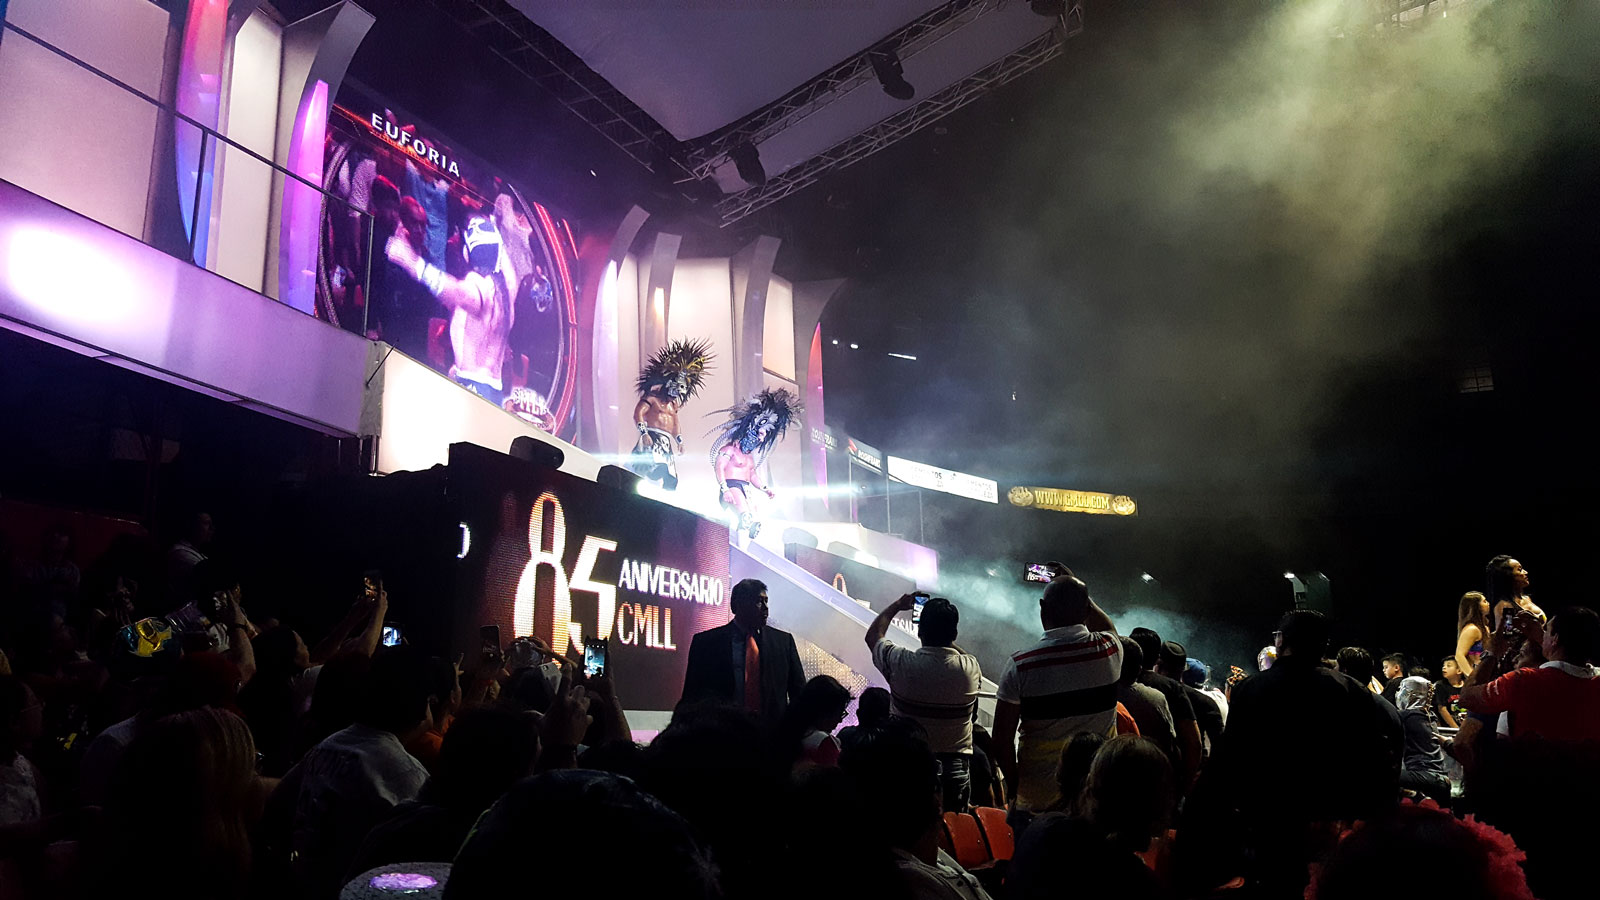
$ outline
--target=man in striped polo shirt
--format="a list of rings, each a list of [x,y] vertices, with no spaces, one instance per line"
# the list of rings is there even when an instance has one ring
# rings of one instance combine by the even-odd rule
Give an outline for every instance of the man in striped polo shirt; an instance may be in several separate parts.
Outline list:
[[[876,667],[890,683],[892,714],[916,720],[925,731],[939,767],[944,811],[966,811],[970,800],[973,721],[982,677],[978,659],[954,646],[959,618],[957,607],[944,597],[925,601],[917,630],[923,647],[914,651],[896,645],[884,639],[891,620],[899,612],[911,610],[915,604],[914,595],[905,595],[878,615],[865,636]]]
[[[1062,747],[1072,735],[1091,731],[1115,737],[1117,692],[1123,658],[1121,644],[1109,617],[1092,601],[1085,583],[1061,566],[1062,573],[1047,586],[1039,603],[1044,636],[1036,646],[1012,655],[998,684],[994,736],[996,761],[1015,789],[1015,807],[1025,810],[1040,810],[1057,801],[1056,771]],[[1020,724],[1021,738],[1015,739]]]

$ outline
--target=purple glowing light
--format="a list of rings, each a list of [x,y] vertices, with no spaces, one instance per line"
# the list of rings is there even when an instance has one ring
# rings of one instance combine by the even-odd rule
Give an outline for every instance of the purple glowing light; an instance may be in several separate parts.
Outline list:
[[[437,879],[427,875],[418,873],[396,873],[375,874],[369,881],[369,886],[378,890],[400,892],[412,892],[426,890],[436,887],[438,883]]]

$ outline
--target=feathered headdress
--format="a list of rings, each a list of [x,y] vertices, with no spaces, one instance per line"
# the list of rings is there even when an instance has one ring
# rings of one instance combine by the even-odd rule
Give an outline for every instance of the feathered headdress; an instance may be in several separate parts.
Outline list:
[[[710,414],[725,413],[729,419],[715,429],[717,435],[711,446],[718,448],[732,442],[750,443],[744,439],[753,434],[759,419],[770,418],[771,427],[765,438],[759,440],[754,447],[745,447],[746,452],[768,452],[784,435],[790,427],[798,424],[795,420],[802,410],[798,397],[786,389],[763,389],[753,397],[727,409],[720,410]]]
[[[684,339],[670,342],[651,356],[641,370],[636,383],[636,391],[642,395],[647,393],[654,387],[665,384],[682,375],[687,385],[687,395],[682,399],[692,398],[703,385],[713,357],[709,341]]]

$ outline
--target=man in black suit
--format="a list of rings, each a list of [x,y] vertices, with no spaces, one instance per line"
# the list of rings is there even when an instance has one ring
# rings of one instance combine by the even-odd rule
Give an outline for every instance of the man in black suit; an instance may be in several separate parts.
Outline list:
[[[775,722],[783,716],[789,702],[797,697],[807,682],[792,634],[766,626],[768,615],[767,585],[757,579],[745,579],[732,588],[730,604],[735,619],[731,623],[693,635],[680,705],[712,700],[741,706],[768,722]]]

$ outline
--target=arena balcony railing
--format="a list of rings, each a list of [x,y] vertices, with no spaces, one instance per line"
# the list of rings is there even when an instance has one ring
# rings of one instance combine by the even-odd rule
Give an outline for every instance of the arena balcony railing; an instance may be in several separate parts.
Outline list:
[[[31,174],[39,177],[17,178],[17,186],[175,257],[186,260],[246,288],[356,334],[366,334],[374,217],[316,183],[10,21],[0,21],[0,53],[14,49],[17,39],[49,52],[47,77],[82,82],[80,71],[114,87],[127,102],[152,107],[156,120],[148,144],[149,182],[129,187],[116,213],[92,192],[74,190],[72,172],[55,170],[56,162],[36,155],[48,152],[49,133],[10,136],[9,141],[37,141]],[[315,243],[300,250],[310,263],[297,283],[286,284],[279,270],[290,193],[317,200],[316,225],[298,239]],[[368,246],[362,271],[348,271],[322,262],[320,231],[334,221],[348,223]],[[106,155],[138,153],[138,137],[130,147],[128,133],[118,133],[108,139]],[[338,304],[347,311],[342,322],[335,311],[332,294],[346,295],[358,288],[359,301]],[[292,290],[304,295],[303,302],[291,302],[287,296]],[[136,202],[126,198],[144,192],[141,209]],[[358,308],[360,321],[351,321],[351,308]],[[0,168],[0,179],[14,177]],[[306,278],[316,278],[314,291]]]

